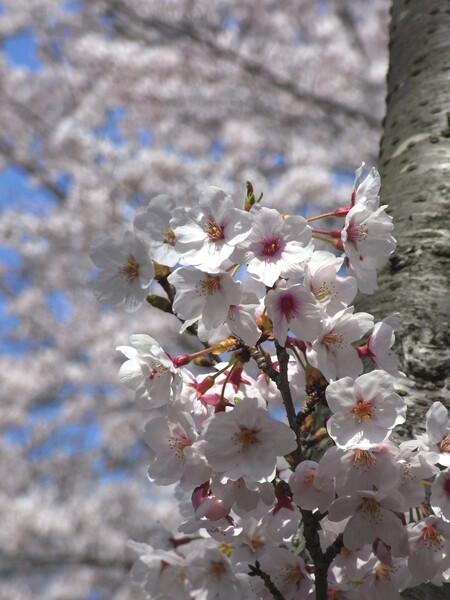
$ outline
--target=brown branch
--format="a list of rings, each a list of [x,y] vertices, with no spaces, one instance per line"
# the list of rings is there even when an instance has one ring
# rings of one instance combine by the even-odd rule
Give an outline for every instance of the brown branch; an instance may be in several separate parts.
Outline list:
[[[302,410],[297,413],[295,421],[296,423],[296,427],[300,427],[307,417],[315,411],[318,400],[315,398],[311,398],[305,402],[305,406]]]
[[[288,369],[289,355],[286,348],[282,347],[275,339],[275,343],[279,365],[279,376],[276,382],[278,388],[281,393],[287,416],[290,427],[295,431],[296,429],[296,415],[288,378]]]
[[[86,555],[56,554],[46,556],[20,553],[16,554],[0,553],[0,558],[2,562],[0,569],[0,573],[16,572],[18,568],[28,568],[32,569],[41,568],[51,568],[58,564],[62,564],[77,566],[85,566],[104,569],[109,568],[119,568],[129,571],[136,560],[124,559],[109,559]]]
[[[339,546],[338,537],[332,545],[332,551],[329,547],[326,552],[322,552],[321,548],[319,534],[320,524],[320,518],[315,514],[308,510],[301,509],[303,524],[303,534],[305,539],[306,547],[312,559],[314,564],[316,600],[327,600],[328,596],[328,570],[331,562],[337,553]]]
[[[252,577],[255,576],[259,576],[263,580],[265,585],[268,589],[272,595],[275,600],[285,600],[285,598],[278,589],[272,581],[268,574],[261,570],[259,561],[255,561],[255,565],[248,564],[250,571],[248,574]]]
[[[332,544],[327,548],[323,555],[325,561],[329,565],[332,561],[337,555],[344,546],[343,541],[343,535],[341,532],[336,538]]]

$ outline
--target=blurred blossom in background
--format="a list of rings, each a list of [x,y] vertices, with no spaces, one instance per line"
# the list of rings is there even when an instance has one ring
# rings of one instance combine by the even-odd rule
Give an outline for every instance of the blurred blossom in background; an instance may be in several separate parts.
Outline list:
[[[162,0],[154,3],[146,0],[0,0],[0,278],[1,376],[0,449],[0,552],[1,600],[125,600],[142,598],[127,575],[133,559],[125,547],[128,538],[157,545],[177,528],[171,489],[154,488],[146,481],[147,451],[142,439],[145,417],[133,401],[133,392],[119,386],[117,374],[122,360],[115,347],[128,344],[129,333],[147,333],[163,342],[168,352],[179,350],[177,319],[145,306],[135,313],[97,304],[90,287],[96,271],[88,255],[89,246],[99,235],[123,236],[138,209],[143,211],[152,197],[165,192],[182,204],[194,203],[205,185],[217,185],[236,197],[244,198],[246,181],[251,180],[258,195],[263,190],[265,205],[306,215],[314,210],[348,202],[355,170],[363,160],[370,166],[376,162],[384,103],[387,56],[388,0],[287,0],[281,4],[270,0]],[[193,349],[188,338],[183,349]]]

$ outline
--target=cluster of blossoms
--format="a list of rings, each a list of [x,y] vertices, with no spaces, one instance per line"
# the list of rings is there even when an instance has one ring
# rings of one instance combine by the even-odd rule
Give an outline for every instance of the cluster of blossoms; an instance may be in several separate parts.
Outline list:
[[[198,352],[171,357],[148,333],[130,335],[129,345],[117,348],[126,357],[118,376],[150,410],[144,436],[152,455],[147,477],[158,485],[176,484],[181,520],[178,533],[169,534],[161,547],[130,543],[139,556],[131,574],[150,598],[165,600],[271,599],[399,599],[401,590],[429,581],[439,585],[450,578],[450,421],[444,405],[435,402],[428,412],[426,433],[417,439],[397,444],[391,435],[396,425],[405,422],[406,402],[394,391],[393,378],[400,376],[397,356],[391,351],[397,319],[394,314],[377,324],[369,313],[357,312],[351,304],[358,291],[371,294],[377,288],[376,271],[395,249],[392,221],[379,202],[380,177],[374,168],[361,182],[362,166],[357,172],[350,206],[307,220],[264,207],[248,185],[246,201],[239,203],[219,189],[210,187],[193,208],[180,207],[166,195],[152,199],[146,212],[137,216],[122,244],[103,238],[92,246],[91,258],[101,271],[94,288],[100,302],[118,303],[124,300],[126,310],[135,310],[146,301],[178,316],[183,331],[196,335],[202,347]],[[341,229],[319,230],[308,224],[325,216],[344,220]],[[158,285],[162,295],[151,293]]]

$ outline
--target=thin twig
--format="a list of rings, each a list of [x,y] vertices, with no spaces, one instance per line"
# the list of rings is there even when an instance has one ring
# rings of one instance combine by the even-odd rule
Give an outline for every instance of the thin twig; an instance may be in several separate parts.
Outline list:
[[[265,585],[271,593],[275,600],[285,600],[285,598],[278,589],[272,581],[269,575],[261,570],[259,561],[255,561],[255,565],[248,565],[250,570],[249,575],[252,576],[259,576],[263,580]]]

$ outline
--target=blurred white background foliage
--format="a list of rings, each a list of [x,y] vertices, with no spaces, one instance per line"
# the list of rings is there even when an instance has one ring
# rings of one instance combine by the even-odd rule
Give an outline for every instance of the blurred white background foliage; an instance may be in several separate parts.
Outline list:
[[[1,285],[10,319],[4,333],[7,343],[16,350],[1,356],[0,466],[0,544],[1,600],[49,599],[124,600],[141,597],[128,578],[131,559],[125,548],[127,538],[148,542],[165,537],[156,520],[170,529],[175,523],[170,489],[155,491],[146,480],[147,454],[142,442],[144,418],[130,391],[119,386],[117,374],[122,359],[114,347],[128,343],[128,333],[147,333],[160,340],[169,353],[177,347],[178,320],[146,306],[130,316],[120,306],[110,309],[96,303],[90,285],[95,271],[87,253],[91,242],[100,235],[122,236],[138,208],[142,210],[153,196],[166,192],[184,204],[195,203],[205,185],[217,185],[233,195],[244,198],[246,179],[253,183],[257,196],[263,190],[265,205],[288,211],[348,204],[354,170],[363,161],[375,164],[384,108],[388,7],[388,0],[208,0],[104,0],[65,2],[58,0],[1,0],[0,35],[5,45],[0,55],[0,169],[18,168],[46,199],[42,208],[29,206],[25,192],[15,191],[3,205],[0,224],[2,248],[17,250],[16,265],[0,263]],[[34,66],[13,64],[6,50],[9,42],[23,38],[35,49]]]

